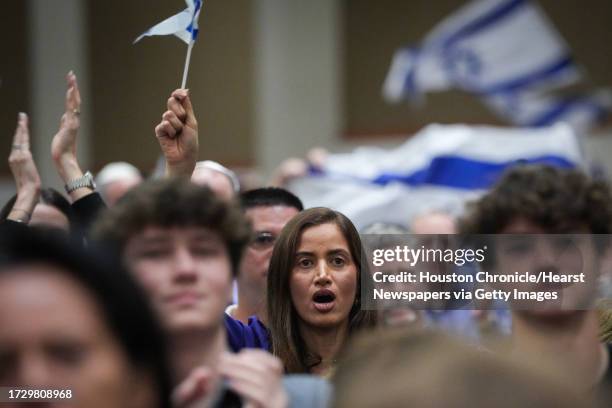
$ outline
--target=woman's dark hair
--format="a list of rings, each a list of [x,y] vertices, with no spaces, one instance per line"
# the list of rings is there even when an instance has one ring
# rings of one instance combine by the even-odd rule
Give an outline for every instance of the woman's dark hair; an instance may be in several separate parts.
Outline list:
[[[111,255],[97,253],[91,248],[87,250],[77,245],[71,245],[67,236],[56,231],[29,229],[11,229],[10,234],[0,230],[0,274],[5,273],[13,267],[34,264],[44,264],[56,267],[52,270],[60,271],[83,287],[100,308],[103,320],[114,335],[132,366],[144,374],[149,374],[152,380],[158,408],[171,408],[170,397],[172,388],[168,363],[164,334],[145,295],[129,275]]]
[[[43,188],[40,192],[40,200],[39,202],[56,208],[67,217],[71,229],[74,228],[74,215],[72,207],[66,198],[56,190],[52,188]],[[10,198],[0,211],[0,221],[6,219],[15,205],[17,195]]]
[[[369,267],[363,256],[363,250],[359,234],[350,220],[342,214],[327,208],[319,207],[302,211],[289,221],[283,229],[275,245],[270,262],[267,281],[267,306],[270,334],[273,354],[277,356],[283,361],[287,373],[300,373],[309,372],[311,368],[320,362],[320,356],[315,356],[307,349],[299,331],[298,322],[299,318],[291,297],[289,285],[290,277],[295,264],[295,258],[302,234],[306,229],[323,224],[332,224],[338,226],[347,242],[353,261],[357,267],[357,282],[356,298],[348,317],[349,321],[349,336],[362,328],[371,327],[376,324],[376,312],[361,310],[361,292],[362,276],[369,276]]]

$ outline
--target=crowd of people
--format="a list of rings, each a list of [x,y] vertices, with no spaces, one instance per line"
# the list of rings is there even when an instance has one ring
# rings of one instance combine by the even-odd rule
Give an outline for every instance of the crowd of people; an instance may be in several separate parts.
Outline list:
[[[371,310],[363,305],[371,272],[360,234],[348,217],[327,207],[304,208],[301,199],[282,187],[267,186],[242,192],[234,172],[213,161],[199,162],[198,124],[188,90],[174,90],[155,132],[166,165],[163,176],[145,181],[137,169],[125,162],[107,165],[96,178],[81,168],[76,152],[81,102],[76,76],[68,73],[64,115],[49,151],[58,173],[65,184],[67,196],[42,186],[30,149],[27,115],[20,112],[9,159],[17,193],[0,211],[0,387],[70,390],[75,407],[398,407],[514,407],[518,406],[557,407],[609,406],[612,381],[609,312],[592,308],[493,310]],[[580,170],[563,170],[548,166],[521,165],[508,171],[489,192],[470,206],[460,220],[438,211],[421,214],[405,226],[373,225],[364,234],[609,234],[612,227],[612,193],[607,183],[591,179]],[[536,271],[559,268],[553,256],[529,256],[524,252],[521,256],[495,258],[494,263],[525,261]],[[592,242],[589,252],[595,274],[608,248]]]

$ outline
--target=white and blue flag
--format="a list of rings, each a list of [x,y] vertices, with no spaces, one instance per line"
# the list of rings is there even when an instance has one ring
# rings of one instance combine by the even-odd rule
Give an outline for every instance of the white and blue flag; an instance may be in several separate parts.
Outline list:
[[[583,72],[575,62],[566,43],[537,4],[530,0],[473,0],[438,24],[426,37],[418,47],[400,49],[395,54],[383,88],[383,94],[386,100],[395,102],[405,98],[417,99],[426,93],[451,89],[459,89],[477,95],[494,110],[512,123],[521,126],[545,126],[564,120],[579,129],[572,121],[574,117],[581,117],[580,124],[590,123],[612,107],[608,102],[610,95],[595,98],[592,94],[561,98],[547,96],[546,92],[579,82],[583,76]]]
[[[518,126],[533,127],[546,126],[550,124],[562,121],[568,123],[581,135],[596,123],[605,119],[612,108],[612,92],[608,89],[602,89],[597,91],[585,92],[575,95],[563,95],[545,94],[537,92],[518,92],[495,95],[488,97],[486,101],[490,108],[497,112],[499,116]]]
[[[196,39],[199,31],[198,25],[198,21],[202,5],[202,0],[185,0],[187,8],[181,12],[169,18],[154,26],[138,37],[134,42],[135,43],[148,36],[167,35],[175,35],[187,44],[193,43]]]
[[[327,206],[343,212],[361,228],[376,222],[386,222],[406,225],[413,216],[427,211],[440,210],[456,214],[461,213],[465,202],[480,195],[494,184],[505,170],[517,164],[548,164],[563,168],[584,167],[584,162],[579,141],[572,129],[563,123],[551,127],[531,129],[457,125],[429,125],[396,149],[388,150],[375,147],[362,147],[350,153],[329,155],[322,168],[312,169],[312,175],[293,182],[289,188],[302,199],[306,207]]]

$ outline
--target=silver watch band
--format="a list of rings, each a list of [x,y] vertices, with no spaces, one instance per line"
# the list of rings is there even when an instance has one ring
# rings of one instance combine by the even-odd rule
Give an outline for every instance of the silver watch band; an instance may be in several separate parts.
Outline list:
[[[75,190],[81,188],[89,188],[93,190],[95,189],[95,185],[94,181],[93,176],[88,170],[82,177],[70,181],[65,185],[66,193],[70,193]]]

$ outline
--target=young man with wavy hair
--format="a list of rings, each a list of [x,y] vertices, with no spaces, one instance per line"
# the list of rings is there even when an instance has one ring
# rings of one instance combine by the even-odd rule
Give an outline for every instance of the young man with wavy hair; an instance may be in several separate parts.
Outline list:
[[[597,234],[609,234],[612,229],[612,196],[608,184],[590,178],[580,170],[527,165],[509,170],[491,191],[473,204],[460,225],[461,232],[472,234],[519,234],[524,243],[503,249],[497,240],[492,262],[496,268],[509,270],[517,266],[527,266],[536,271],[549,271],[557,275],[580,272],[577,267],[586,272],[587,282],[564,287],[552,286],[562,297],[562,302],[543,304],[512,304],[512,341],[513,353],[527,353],[543,360],[569,376],[587,391],[604,383],[611,384],[610,349],[600,342],[598,313],[587,301],[593,299],[599,272],[599,262],[607,243],[606,237]],[[570,244],[581,251],[572,253],[568,248]],[[554,247],[562,242],[568,245]],[[528,237],[536,233],[539,237]],[[513,242],[518,243],[516,235]]]

